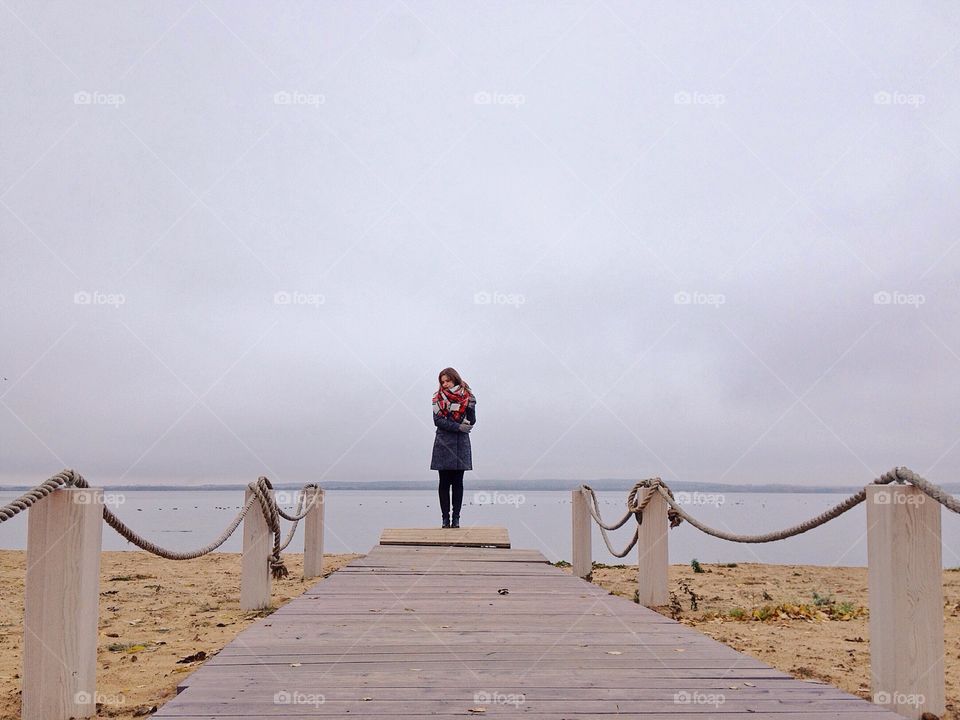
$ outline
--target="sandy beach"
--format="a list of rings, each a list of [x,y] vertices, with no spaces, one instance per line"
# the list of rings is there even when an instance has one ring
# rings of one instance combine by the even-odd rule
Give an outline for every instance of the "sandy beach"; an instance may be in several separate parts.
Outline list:
[[[215,553],[189,561],[169,561],[144,552],[108,551],[102,555],[97,688],[103,703],[98,705],[98,718],[131,718],[149,716],[151,709],[174,697],[179,680],[216,652],[261,615],[239,610],[240,553]],[[20,715],[20,673],[22,669],[24,551],[0,551],[0,718],[12,720]],[[303,593],[314,581],[302,581],[302,554],[282,554],[290,576],[273,582],[273,608]],[[324,575],[331,573],[359,555],[347,554],[324,556]]]
[[[699,574],[688,565],[670,567],[671,605],[657,610],[797,677],[821,679],[856,695],[869,698],[869,640],[866,568],[774,565],[743,563],[734,566],[703,564]],[[105,552],[102,561],[98,687],[102,702],[98,718],[140,718],[175,695],[177,682],[227,643],[260,615],[241,611],[238,606],[240,554],[215,553],[196,560],[173,562],[140,552]],[[0,719],[19,717],[22,640],[24,552],[0,550]],[[960,569],[944,572],[947,687],[948,719],[960,720]],[[636,568],[597,565],[591,581],[621,597],[634,598]],[[303,592],[310,585],[301,579],[302,555],[284,555],[291,576],[274,583],[274,608]],[[325,574],[331,573],[360,554],[325,556]]]
[[[869,619],[866,568],[742,563],[732,566],[703,563],[703,573],[695,573],[690,565],[672,565],[669,570],[670,605],[656,610],[798,678],[817,678],[865,699],[870,699]],[[947,714],[943,718],[960,720],[960,568],[943,572]],[[592,582],[622,597],[634,599],[636,584],[636,567],[597,565],[592,574]]]

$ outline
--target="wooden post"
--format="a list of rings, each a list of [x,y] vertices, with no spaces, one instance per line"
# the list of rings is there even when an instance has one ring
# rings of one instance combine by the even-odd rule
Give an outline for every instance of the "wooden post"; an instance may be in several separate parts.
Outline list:
[[[572,491],[571,495],[572,503],[572,571],[575,576],[582,578],[588,577],[592,571],[591,518],[588,505],[589,501],[588,491],[581,487]]]
[[[870,485],[866,487],[867,520],[870,651],[873,701],[908,718],[919,719],[926,711],[941,717],[945,711],[944,634],[940,504],[915,487],[908,485]]]
[[[643,520],[638,529],[638,603],[647,607],[660,606],[669,604],[668,583],[668,505],[660,493],[655,491],[643,512]]]
[[[317,499],[305,518],[304,551],[304,579],[308,579],[321,576],[323,571],[324,523],[324,503],[325,499],[324,490],[318,487],[307,487],[305,491],[304,506]]]
[[[272,536],[258,501],[254,501],[243,521],[242,569],[241,580],[240,605],[242,610],[256,610],[268,607],[270,603],[271,587],[271,580],[269,564],[269,556],[272,549]],[[247,487],[245,494],[245,502],[249,501],[252,491]]]
[[[103,516],[103,491],[99,488],[70,488],[60,488],[28,509],[21,719],[26,720],[62,720],[93,717],[96,713],[96,657],[98,634],[100,563]]]

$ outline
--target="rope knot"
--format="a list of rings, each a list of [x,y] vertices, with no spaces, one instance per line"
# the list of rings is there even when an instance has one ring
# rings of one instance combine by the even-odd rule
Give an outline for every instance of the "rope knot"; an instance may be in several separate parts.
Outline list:
[[[272,555],[269,559],[269,564],[272,577],[277,580],[287,577],[290,574],[288,570],[279,554]]]
[[[643,522],[643,511],[655,494],[659,492],[673,502],[674,498],[672,490],[659,476],[642,480],[635,484],[628,494],[627,501],[628,511],[635,515],[638,525]],[[681,516],[671,505],[667,512],[670,528],[676,527],[683,521]],[[638,497],[642,490],[642,495]]]

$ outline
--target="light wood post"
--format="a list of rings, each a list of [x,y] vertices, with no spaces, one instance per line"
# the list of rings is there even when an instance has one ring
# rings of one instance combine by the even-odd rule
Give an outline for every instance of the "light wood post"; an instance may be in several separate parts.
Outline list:
[[[571,495],[572,503],[572,571],[575,576],[582,578],[588,577],[592,571],[591,518],[588,505],[590,500],[587,495],[588,491],[581,487],[572,491]]]
[[[62,720],[93,717],[96,713],[96,656],[98,633],[100,562],[103,516],[103,491],[99,488],[71,488],[60,488],[28,509],[21,719],[26,720]]]
[[[242,610],[256,610],[268,607],[270,603],[271,585],[269,558],[272,547],[272,536],[258,501],[254,501],[244,518],[243,527],[242,564],[240,606]],[[252,491],[247,487],[245,494],[245,503],[249,501]]]
[[[638,529],[638,603],[647,607],[665,605],[669,603],[668,585],[668,505],[660,493],[655,491],[643,512],[643,520]]]
[[[308,579],[321,576],[323,571],[324,523],[324,504],[325,500],[324,489],[317,487],[307,487],[304,491],[305,495],[304,502],[305,507],[311,502],[315,503],[308,512],[305,518],[304,553],[304,579]]]
[[[915,487],[908,485],[871,485],[866,487],[870,648],[873,701],[908,718],[920,718],[925,711],[941,717],[945,711],[944,624],[943,605],[940,504]]]

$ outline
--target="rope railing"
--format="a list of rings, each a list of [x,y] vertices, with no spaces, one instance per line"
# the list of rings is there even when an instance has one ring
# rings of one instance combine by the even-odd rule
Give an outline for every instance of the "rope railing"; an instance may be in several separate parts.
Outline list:
[[[220,535],[210,543],[198,549],[190,551],[177,551],[165,548],[143,537],[125,523],[107,507],[103,506],[103,519],[107,524],[128,541],[145,551],[163,558],[173,560],[186,560],[199,558],[216,550],[228,540],[240,525],[255,502],[259,504],[262,514],[273,537],[273,548],[268,560],[272,578],[277,579],[286,577],[289,573],[279,554],[293,541],[299,522],[322,500],[319,492],[310,493],[311,497],[305,508],[304,501],[308,489],[320,489],[316,483],[306,483],[299,493],[297,507],[293,514],[286,513],[277,503],[272,484],[268,478],[261,476],[257,481],[247,484],[251,494],[240,511]],[[72,469],[65,469],[0,508],[0,523],[12,518],[61,488],[91,488],[84,477]],[[293,522],[285,540],[281,541],[280,517]]]
[[[610,553],[616,557],[623,558],[634,548],[639,538],[639,527],[643,520],[643,511],[648,504],[652,496],[651,490],[660,488],[672,501],[673,497],[672,491],[658,478],[640,481],[629,491],[627,501],[628,510],[618,521],[612,524],[604,523],[599,511],[598,501],[594,489],[587,485],[581,485],[582,489],[589,493],[590,501],[587,507],[591,516],[600,528],[602,537]],[[635,517],[637,521],[637,527],[629,543],[624,550],[618,552],[613,549],[607,531],[617,530],[628,522],[631,516]],[[671,526],[676,526],[681,521],[676,513],[669,513]],[[645,491],[638,501],[637,496],[641,491]],[[657,482],[657,486],[647,484]]]
[[[671,489],[660,477],[641,480],[633,486],[627,496],[627,512],[614,524],[604,523],[599,511],[598,501],[594,489],[587,485],[580,486],[588,493],[590,500],[588,507],[591,516],[598,525],[608,550],[615,556],[621,558],[627,555],[636,544],[638,537],[637,529],[626,549],[620,552],[613,551],[606,531],[619,529],[634,515],[638,526],[643,523],[643,511],[649,503],[653,493],[659,493],[663,497],[670,509],[668,515],[671,527],[676,527],[684,520],[705,533],[724,540],[743,543],[762,543],[778,541],[809,531],[834,519],[866,500],[866,489],[862,489],[826,511],[799,524],[780,530],[757,535],[748,535],[729,532],[712,527],[688,513],[676,500]],[[960,501],[942,488],[904,467],[897,467],[874,480],[871,484],[880,485],[895,483],[912,485],[953,512],[960,513]]]
[[[737,543],[770,543],[797,536],[824,525],[867,500],[868,583],[870,598],[871,671],[874,702],[912,719],[942,714],[945,704],[942,559],[940,505],[960,515],[960,500],[906,467],[895,467],[826,511],[792,526],[759,534],[742,534],[713,527],[689,513],[661,477],[648,478],[637,483],[627,492],[626,513],[615,522],[604,522],[595,489],[584,484],[572,492],[572,572],[585,579],[593,570],[591,550],[591,523],[595,522],[610,553],[619,559],[638,547],[636,602],[652,608],[669,604],[667,531],[685,521],[707,535]],[[634,517],[633,536],[623,551],[614,549],[607,533],[626,525]],[[898,661],[909,648],[910,662]]]
[[[259,612],[271,605],[271,579],[282,579],[290,574],[280,555],[294,539],[300,521],[305,519],[303,578],[308,579],[323,575],[323,489],[309,482],[299,492],[295,510],[291,513],[279,506],[271,481],[263,475],[246,486],[243,506],[217,539],[195,550],[178,551],[163,547],[140,535],[103,503],[102,488],[94,488],[74,469],[65,469],[0,508],[0,524],[27,510],[31,511],[26,556],[22,712],[23,720],[65,720],[69,717],[91,717],[90,699],[95,697],[96,662],[102,523],[106,523],[129,542],[145,551],[169,560],[188,560],[207,555],[223,545],[243,522],[243,546],[239,604],[242,610]],[[45,659],[51,648],[59,648],[59,663],[52,667]],[[281,519],[293,523],[284,539]]]

